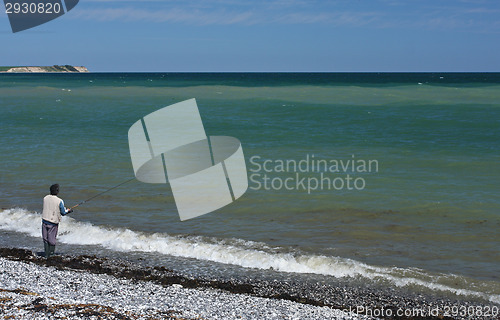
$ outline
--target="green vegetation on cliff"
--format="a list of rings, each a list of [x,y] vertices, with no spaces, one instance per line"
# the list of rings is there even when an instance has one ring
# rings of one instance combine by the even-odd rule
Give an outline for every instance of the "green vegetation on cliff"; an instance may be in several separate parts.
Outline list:
[[[18,66],[0,66],[0,72],[5,71],[7,71],[12,68],[16,68]]]

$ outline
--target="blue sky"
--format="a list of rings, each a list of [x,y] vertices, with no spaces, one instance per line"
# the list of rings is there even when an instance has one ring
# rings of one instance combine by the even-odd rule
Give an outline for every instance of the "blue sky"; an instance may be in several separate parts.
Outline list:
[[[12,34],[6,13],[0,13],[0,65],[45,65],[62,64],[85,65],[92,71],[186,71],[190,72],[265,71],[371,72],[480,71],[500,72],[500,0],[402,0],[398,1],[388,0],[258,0],[254,1],[220,0],[211,1],[199,0],[152,0],[80,0],[79,4],[64,16],[33,29]]]

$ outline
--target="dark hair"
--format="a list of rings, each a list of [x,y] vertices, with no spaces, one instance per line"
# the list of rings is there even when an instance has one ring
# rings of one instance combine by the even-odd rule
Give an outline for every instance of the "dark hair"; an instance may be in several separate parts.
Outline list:
[[[59,184],[54,184],[50,186],[50,194],[53,195],[57,195],[59,192]]]

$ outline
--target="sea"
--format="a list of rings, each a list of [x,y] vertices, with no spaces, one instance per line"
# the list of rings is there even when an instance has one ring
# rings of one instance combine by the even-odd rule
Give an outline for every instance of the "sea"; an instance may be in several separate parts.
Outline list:
[[[66,254],[87,254],[148,261],[194,273],[226,273],[236,275],[256,271],[272,276],[284,275],[301,279],[321,279],[322,283],[342,279],[356,279],[361,282],[420,292],[500,304],[500,73],[128,73],[8,74],[0,74],[0,246],[28,248],[41,251],[43,247],[40,233],[42,201],[52,183],[60,184],[60,196],[68,207],[89,199],[64,218],[59,228],[57,251]],[[213,212],[185,221],[180,220],[170,184],[148,184],[135,179],[128,142],[128,130],[136,121],[161,108],[192,98],[196,100],[207,136],[233,136],[241,142],[248,179],[248,189],[240,198]]]

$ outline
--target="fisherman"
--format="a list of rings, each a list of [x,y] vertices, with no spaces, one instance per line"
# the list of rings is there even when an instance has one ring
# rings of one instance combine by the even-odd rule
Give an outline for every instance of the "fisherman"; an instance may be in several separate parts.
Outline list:
[[[55,253],[56,239],[58,229],[58,225],[61,220],[62,216],[66,215],[72,212],[74,210],[65,208],[64,201],[57,196],[59,192],[59,184],[54,184],[50,186],[50,195],[45,196],[43,200],[42,225],[42,235],[44,243],[45,257],[48,258]]]

